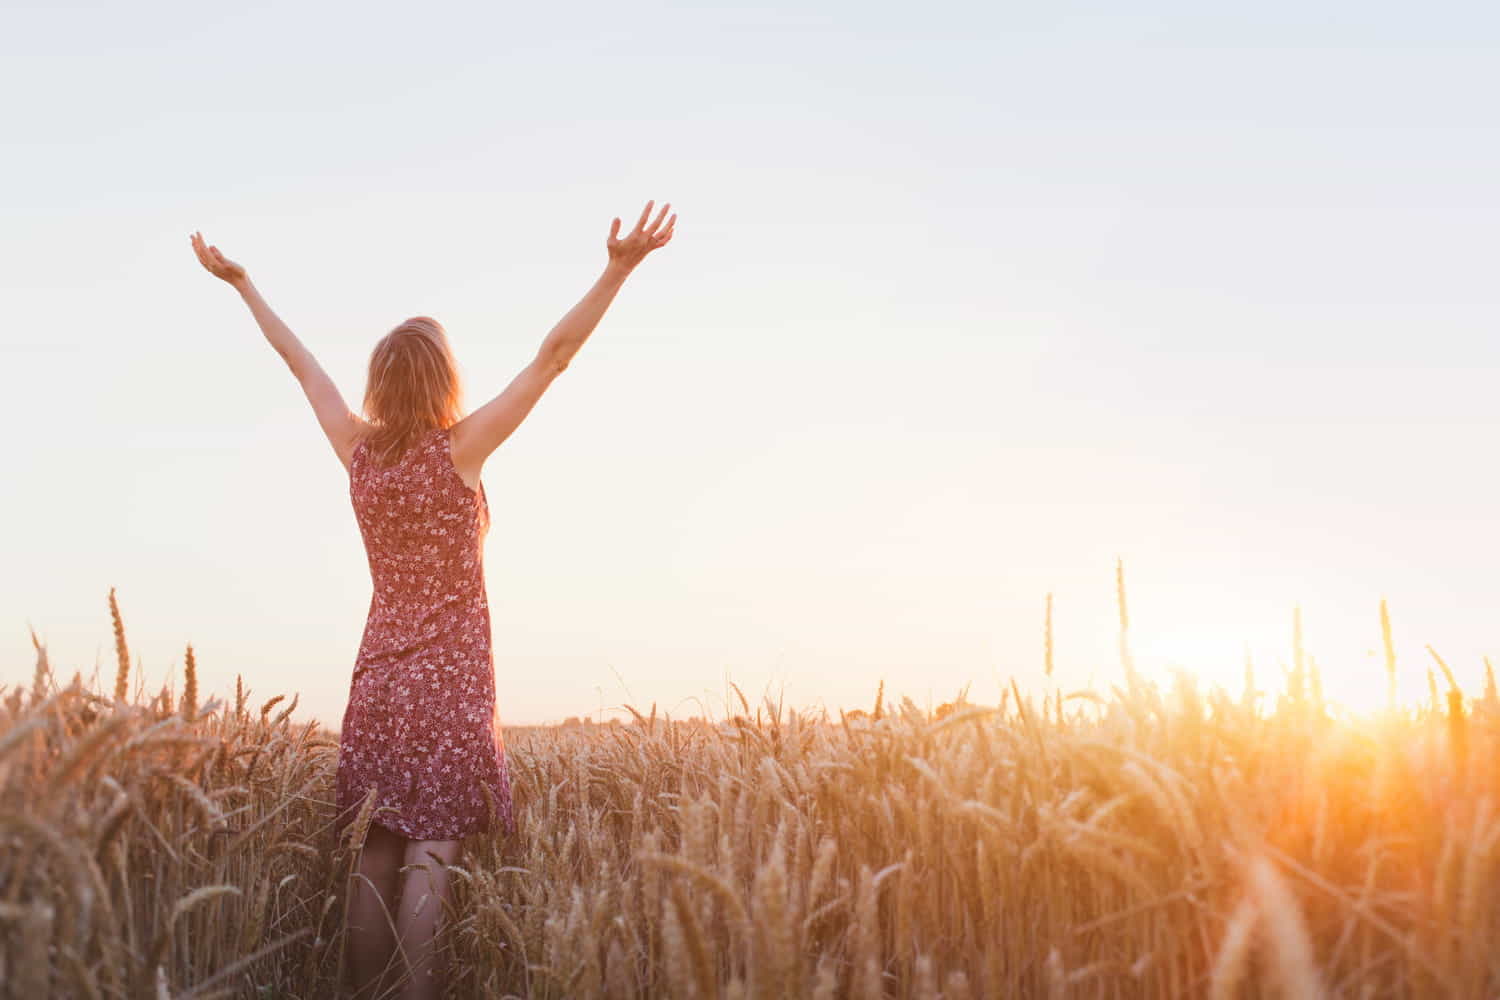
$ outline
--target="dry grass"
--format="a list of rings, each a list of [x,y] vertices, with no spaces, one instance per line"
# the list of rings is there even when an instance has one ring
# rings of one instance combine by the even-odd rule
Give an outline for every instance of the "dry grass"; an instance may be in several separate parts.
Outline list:
[[[520,835],[509,841],[472,838],[458,864],[446,944],[454,967],[451,996],[784,998],[1494,996],[1499,986],[1500,709],[1492,686],[1474,703],[1453,688],[1423,707],[1359,722],[1334,718],[1319,700],[1316,664],[1298,652],[1297,685],[1273,706],[1181,684],[1164,692],[1131,669],[1128,691],[1029,698],[1013,688],[999,707],[957,702],[929,715],[905,699],[831,719],[740,698],[739,713],[720,723],[637,715],[633,724],[508,730]],[[191,690],[129,701],[54,680],[41,643],[33,682],[0,693],[0,981],[9,995],[99,997],[333,997],[341,974],[343,894],[364,821],[341,843],[332,824],[336,736],[293,720],[295,704],[272,698],[254,712],[242,683],[231,706]],[[130,661],[113,599],[121,685]],[[1129,664],[1122,586],[1121,649]]]

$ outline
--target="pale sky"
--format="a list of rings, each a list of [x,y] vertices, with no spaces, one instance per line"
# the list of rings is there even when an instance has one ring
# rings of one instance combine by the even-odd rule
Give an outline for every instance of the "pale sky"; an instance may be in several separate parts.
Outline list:
[[[1377,602],[1390,599],[1406,695],[1424,694],[1429,642],[1473,693],[1500,640],[1500,562],[1495,247],[1500,17],[1480,3],[1032,4],[309,4],[6,4],[0,19],[3,420],[11,455],[0,522],[0,683],[30,679],[29,621],[47,641],[60,673],[114,675],[107,591],[117,586],[131,643],[154,690],[194,644],[206,690],[225,691],[242,672],[257,699],[297,691],[307,712],[338,726],[371,589],[345,474],[296,383],[235,293],[200,269],[187,240],[196,229],[241,264],[357,407],[372,344],[406,316],[432,314],[448,327],[474,408],[501,390],[602,268],[609,219],[666,199],[681,213],[674,242],[643,265],[572,365],[482,471],[494,519],[485,550],[501,716],[518,725],[637,707],[723,714],[727,680],[798,706],[869,706],[878,681],[926,706],[956,694],[992,703],[1009,679],[1040,691],[1044,595],[1055,594],[1059,684],[1116,684],[1113,564],[1126,560],[1137,658],[1158,677],[1174,662],[1237,691],[1247,645],[1269,685],[1289,658],[1294,604],[1331,694],[1358,702],[1382,695]]]

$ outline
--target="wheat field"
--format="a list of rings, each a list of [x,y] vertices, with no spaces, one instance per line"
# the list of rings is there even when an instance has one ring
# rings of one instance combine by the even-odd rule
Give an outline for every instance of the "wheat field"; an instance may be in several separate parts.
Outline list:
[[[740,698],[736,714],[716,722],[637,713],[631,723],[507,730],[519,832],[510,840],[470,839],[456,868],[451,913],[442,934],[453,997],[977,998],[982,997],[1482,997],[1500,992],[1497,940],[1500,704],[1492,680],[1477,700],[1433,680],[1430,702],[1356,720],[1332,712],[1300,653],[1284,695],[1201,693],[1185,680],[1164,689],[1133,672],[1121,629],[1126,683],[1109,691],[1027,695],[1013,686],[997,706],[954,701],[929,714],[907,699],[833,717]],[[110,694],[55,679],[40,642],[33,683],[0,692],[0,978],[9,997],[332,997],[341,993],[344,893],[369,810],[338,840],[332,811],[337,735],[296,719],[296,699],[255,702],[246,690],[200,702],[191,647],[181,690],[131,696],[125,628],[111,595],[119,667]]]

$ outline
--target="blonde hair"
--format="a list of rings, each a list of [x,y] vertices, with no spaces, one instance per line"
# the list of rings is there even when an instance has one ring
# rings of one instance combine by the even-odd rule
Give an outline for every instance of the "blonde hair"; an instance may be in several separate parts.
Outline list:
[[[417,437],[436,429],[446,429],[461,419],[461,387],[457,366],[443,326],[432,317],[418,316],[405,320],[378,341],[370,356],[367,385],[363,403],[364,417],[371,427],[366,436],[370,451],[379,465],[393,465]]]

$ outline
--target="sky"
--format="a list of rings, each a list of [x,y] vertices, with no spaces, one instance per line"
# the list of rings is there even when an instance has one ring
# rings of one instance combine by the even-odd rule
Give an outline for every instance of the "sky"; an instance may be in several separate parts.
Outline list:
[[[1114,570],[1124,560],[1136,661],[1157,679],[1179,669],[1238,693],[1247,654],[1271,688],[1290,662],[1294,607],[1330,697],[1369,707],[1384,697],[1378,605],[1390,601],[1403,697],[1425,696],[1430,644],[1473,694],[1500,642],[1497,287],[1499,14],[1486,5],[1268,1],[1234,5],[1155,3],[705,4],[7,4],[1,13],[0,296],[8,473],[0,487],[0,684],[29,682],[34,627],[60,673],[112,681],[111,586],[149,691],[176,677],[191,641],[207,693],[299,694],[300,712],[338,727],[371,595],[368,570],[342,467],[295,382],[233,290],[201,270],[187,242],[195,229],[239,263],[357,407],[374,341],[409,315],[434,315],[450,332],[471,409],[499,393],[603,268],[609,220],[666,199],[680,213],[674,242],[641,265],[574,362],[482,471],[493,520],[484,551],[500,715],[514,725],[623,714],[623,705],[721,717],[734,685],[803,709],[870,706],[878,684],[925,707],[958,695],[993,704],[1013,678],[1022,691],[1119,685]],[[1043,608],[1053,594],[1056,673],[1042,677]]]

